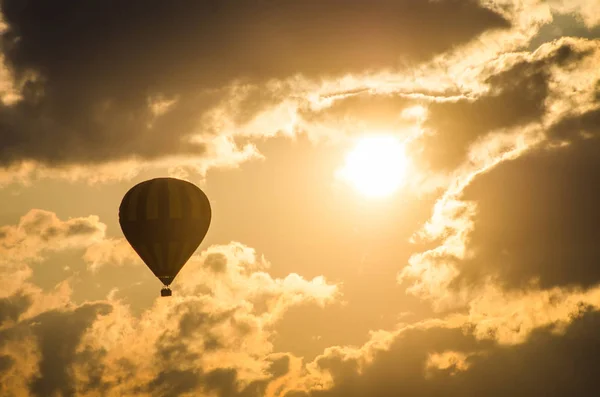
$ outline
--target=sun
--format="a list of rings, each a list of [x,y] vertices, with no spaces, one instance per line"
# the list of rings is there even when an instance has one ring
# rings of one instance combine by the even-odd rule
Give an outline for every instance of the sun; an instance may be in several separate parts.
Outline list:
[[[375,135],[360,138],[353,149],[347,154],[345,165],[338,172],[338,176],[350,184],[362,194],[368,197],[386,197],[391,195],[403,185],[406,176],[407,160],[403,143],[397,138],[391,135]]]

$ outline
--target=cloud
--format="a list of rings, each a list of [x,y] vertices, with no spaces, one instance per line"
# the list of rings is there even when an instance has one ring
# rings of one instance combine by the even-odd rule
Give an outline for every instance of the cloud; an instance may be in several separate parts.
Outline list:
[[[25,7],[17,2],[4,2],[6,64],[23,90],[24,100],[3,108],[6,130],[0,146],[7,171],[0,172],[0,183],[23,182],[47,177],[98,182],[132,177],[145,170],[167,169],[170,175],[186,178],[195,172],[203,176],[212,167],[235,167],[245,161],[262,157],[253,144],[237,142],[237,136],[254,137],[305,132],[314,137],[324,134],[333,135],[337,124],[302,120],[305,104],[330,89],[358,90],[370,87],[392,92],[402,86],[408,95],[427,91],[468,93],[478,78],[477,70],[507,50],[515,50],[535,34],[537,28],[551,19],[551,6],[531,1],[501,1],[483,6],[473,0],[447,0],[416,5],[408,1],[364,3],[356,2],[346,12],[327,18],[337,7],[335,1],[268,4],[198,2],[190,10],[178,5],[145,6],[138,12],[133,5],[122,6],[114,17],[111,4],[99,1],[76,7],[60,1],[49,8],[36,0]],[[62,23],[50,36],[27,26],[43,27],[46,20],[37,17],[56,12]],[[272,24],[252,24],[252,19],[275,16]],[[381,127],[386,123],[373,119],[364,126]],[[411,21],[423,21],[416,36]],[[301,28],[309,18],[311,30]],[[369,41],[364,46],[356,45],[357,40]],[[434,158],[461,155],[445,153]],[[158,14],[162,23],[151,23]],[[247,15],[247,7],[259,7]],[[365,36],[364,29],[376,32]],[[236,30],[227,30],[225,26],[236,26]]]
[[[251,249],[239,243],[232,243],[225,246],[214,246],[193,257],[175,281],[173,300],[158,299],[153,306],[138,319],[131,317],[127,308],[115,302],[115,310],[102,322],[98,322],[86,337],[90,350],[101,350],[109,352],[103,360],[106,366],[105,381],[123,393],[136,388],[162,395],[169,395],[184,391],[213,390],[223,396],[244,395],[252,390],[265,390],[270,379],[280,378],[286,374],[285,355],[272,353],[273,327],[290,307],[300,304],[314,303],[323,305],[334,301],[338,294],[336,286],[325,283],[321,277],[308,282],[295,274],[282,279],[274,279],[265,272],[269,265]],[[123,359],[136,368],[137,378],[116,384]]]
[[[584,229],[593,204],[586,204],[590,194],[583,186],[593,186],[594,152],[597,148],[593,123],[597,107],[596,84],[600,77],[593,67],[598,58],[598,42],[571,38],[544,45],[532,54],[523,53],[507,54],[485,68],[486,81],[496,81],[499,88],[490,87],[490,92],[503,92],[511,86],[523,91],[496,111],[503,116],[506,108],[523,113],[525,125],[508,125],[489,131],[486,136],[479,136],[470,146],[460,166],[454,169],[446,192],[434,207],[433,216],[417,237],[438,245],[431,250],[413,255],[399,277],[400,282],[411,282],[409,292],[432,301],[438,309],[466,305],[487,283],[497,283],[504,288],[531,288],[536,281],[541,288],[576,286],[591,287],[597,282],[589,261],[593,261],[594,249],[585,240],[594,233],[592,227],[580,236],[572,231]],[[529,105],[519,101],[538,91],[544,93]],[[438,146],[451,153],[453,141],[448,141],[446,146]],[[587,179],[582,182],[583,169]]]
[[[493,335],[476,335],[468,324],[462,322],[429,320],[418,324],[400,326],[396,331],[381,331],[372,333],[369,341],[362,347],[339,346],[330,348],[305,367],[296,384],[290,383],[283,394],[287,397],[329,396],[396,395],[434,396],[440,394],[456,396],[472,393],[502,396],[507,394],[560,396],[574,390],[580,395],[593,395],[598,382],[588,369],[593,367],[597,352],[588,350],[585,346],[597,346],[600,313],[581,304],[558,321],[530,328],[526,336],[517,343],[506,343],[495,340]]]
[[[116,299],[114,294],[104,300],[77,305],[68,300],[52,305],[44,303],[52,294],[44,294],[32,287],[0,300],[0,375],[5,393],[14,393],[28,389],[32,395],[51,395],[57,391],[65,395],[94,395],[98,393],[154,395],[178,395],[183,393],[214,392],[221,396],[263,395],[272,381],[284,384],[292,368],[298,369],[297,359],[286,354],[273,352],[274,327],[288,309],[296,305],[310,304],[325,305],[335,302],[339,295],[338,286],[327,283],[321,276],[309,281],[297,275],[290,275],[282,279],[273,278],[266,272],[270,264],[252,249],[239,243],[226,245],[210,247],[202,253],[194,255],[176,282],[172,299],[156,298],[152,305],[139,316],[134,316],[124,298]],[[47,222],[26,221],[38,233]]]
[[[84,305],[71,313],[49,312],[44,313],[31,320],[33,323],[30,330],[36,335],[41,356],[39,363],[39,375],[30,380],[30,392],[36,396],[47,396],[60,392],[64,395],[75,396],[75,391],[72,387],[73,379],[68,369],[73,363],[76,358],[76,350],[85,331],[99,314],[106,314],[111,308],[107,305]]]
[[[0,279],[4,288],[0,293],[0,297],[10,296],[16,292],[31,275],[30,263],[43,261],[46,254],[66,250],[84,248],[103,241],[107,226],[100,222],[97,216],[73,218],[64,221],[59,219],[55,213],[39,209],[33,209],[21,217],[17,225],[5,226],[0,227]]]
[[[38,253],[44,249],[57,250],[88,244],[103,237],[105,233],[106,226],[100,222],[97,216],[74,218],[64,221],[60,220],[55,213],[39,209],[32,209],[20,219],[18,224],[14,226],[3,226],[0,234],[2,251],[6,255],[10,250],[12,259],[16,258],[27,259],[35,259]]]
[[[3,343],[0,344],[0,349],[6,353],[13,353],[6,356],[13,360],[13,364],[8,373],[7,392],[16,392],[10,389],[11,385],[27,383],[30,393],[35,396],[43,396],[52,395],[59,392],[63,395],[75,395],[72,386],[73,379],[69,368],[76,359],[77,354],[76,350],[84,332],[99,314],[106,314],[111,308],[106,305],[84,305],[76,309],[64,311],[54,310],[47,311],[1,331]],[[23,375],[17,372],[24,370],[17,363],[27,363],[38,372],[30,375],[28,380],[16,382],[10,377],[19,377]],[[27,345],[22,351],[20,356],[14,349],[23,344]]]
[[[102,240],[94,243],[87,248],[83,256],[83,260],[87,263],[88,267],[91,271],[95,271],[104,266],[122,266],[126,264],[144,264],[125,238],[118,239],[110,238],[105,238]]]
[[[512,345],[501,345],[489,339],[478,340],[466,329],[441,324],[406,328],[387,334],[390,343],[375,350],[371,361],[366,365],[359,364],[364,354],[345,348],[331,349],[310,364],[315,372],[331,379],[324,388],[318,385],[286,393],[285,397],[348,396],[379,396],[398,395],[433,396],[443,394],[447,396],[461,396],[471,394],[495,396],[504,396],[508,394],[519,396],[561,396],[572,393],[584,396],[593,396],[599,385],[591,370],[596,362],[600,313],[584,309],[573,315],[572,322],[567,327],[558,331],[552,326],[536,328],[523,343]],[[383,336],[373,335],[372,342]]]
[[[6,29],[2,36],[6,63],[18,82],[24,82],[22,102],[0,108],[4,122],[0,151],[4,165],[30,160],[54,166],[77,163],[96,164],[135,158],[154,159],[169,155],[204,156],[205,145],[191,142],[185,137],[211,133],[211,128],[203,123],[203,115],[229,97],[229,86],[237,81],[262,84],[272,79],[284,79],[298,74],[318,78],[395,67],[400,57],[423,60],[469,40],[488,29],[507,28],[509,24],[500,15],[470,0],[447,0],[414,4],[410,1],[345,2],[342,13],[337,1],[311,1],[275,3],[197,1],[194,5],[135,2],[127,5],[95,0],[78,6],[62,0],[49,5],[41,1],[5,1],[2,6]],[[418,27],[420,35],[412,34]]]
[[[196,144],[204,146],[204,152],[201,157],[190,155],[178,155],[164,156],[160,159],[135,159],[110,161],[92,166],[85,164],[46,165],[32,160],[23,161],[4,168],[0,168],[0,187],[12,184],[18,184],[29,186],[36,181],[42,179],[59,179],[74,182],[83,182],[91,185],[110,182],[128,180],[144,172],[148,175],[166,175],[188,180],[191,176],[203,179],[210,168],[236,168],[243,162],[263,158],[254,144],[249,142],[239,143],[232,134],[225,134],[199,139]]]
[[[600,234],[600,226],[594,219],[600,192],[593,188],[600,183],[600,164],[597,160],[600,143],[600,136],[552,150],[542,149],[530,152],[518,159],[507,162],[474,181],[465,191],[464,199],[477,203],[477,213],[474,218],[474,231],[469,235],[468,249],[471,253],[469,259],[461,263],[461,277],[456,281],[466,283],[491,275],[496,276],[501,283],[508,288],[525,288],[529,282],[536,281],[543,288],[572,285],[591,287],[600,281],[600,274],[592,264],[600,260],[597,239]]]
[[[547,125],[571,113],[586,109],[589,105],[589,84],[597,73],[593,70],[598,58],[598,42],[565,37],[557,42],[546,44],[533,53],[523,52],[503,53],[481,62],[468,65],[467,72],[452,77],[450,82],[442,83],[436,88],[425,88],[419,85],[428,80],[436,81],[435,75],[447,73],[444,68],[449,66],[444,62],[429,71],[425,69],[412,77],[398,75],[395,83],[377,85],[329,96],[322,95],[319,101],[313,100],[300,106],[298,113],[298,128],[307,131],[311,134],[334,137],[338,136],[380,132],[393,132],[407,140],[409,153],[423,173],[448,174],[468,162],[472,162],[478,150],[484,151],[494,144],[486,140],[493,136],[499,145],[509,135],[532,128]],[[565,89],[570,90],[570,95],[564,95]]]
[[[13,296],[9,297],[0,298],[0,329],[4,323],[13,322],[11,323],[17,322],[21,314],[22,314],[32,305],[32,300],[30,296],[20,293]]]
[[[552,41],[565,36],[568,37],[578,37],[591,39],[596,38],[600,38],[600,25],[593,27],[586,27],[585,24],[577,14],[571,13],[565,13],[567,14],[553,12],[552,21],[540,27],[539,31],[532,40],[529,47],[530,49],[534,49],[543,43]]]
[[[585,58],[591,56],[596,45],[591,48],[584,42],[566,40],[546,46],[532,55],[525,53],[517,53],[512,57],[506,54],[491,63],[488,71],[483,70],[480,77],[487,88],[486,92],[474,98],[466,98],[453,101],[433,102],[428,106],[427,117],[422,126],[425,131],[421,138],[415,142],[415,150],[421,149],[422,153],[421,163],[434,169],[453,169],[464,162],[471,146],[485,136],[497,131],[510,131],[529,124],[542,122],[554,109],[548,105],[556,105],[551,96],[556,94],[553,89],[561,90],[565,88],[551,85],[555,75],[563,74],[568,75],[570,70],[583,68]],[[496,64],[503,69],[495,69]]]
[[[591,28],[600,25],[600,6],[596,3],[583,0],[553,0],[549,2],[549,6],[552,7],[553,11],[564,14],[574,14],[581,18],[587,28]]]
[[[551,18],[549,6],[525,0],[517,5],[511,0],[483,6],[474,1],[447,0],[414,5],[405,1],[369,3],[367,11],[362,11],[363,3],[355,2],[356,14],[336,12],[336,17],[325,21],[336,2],[303,2],[301,14],[291,12],[298,6],[293,2],[277,7],[264,3],[252,15],[277,14],[279,22],[294,14],[294,23],[283,24],[275,36],[266,27],[259,29],[248,20],[229,31],[222,50],[216,47],[224,22],[238,21],[249,3],[221,4],[215,7],[208,1],[198,2],[177,24],[153,24],[154,31],[131,28],[152,19],[154,11],[174,17],[184,10],[178,6],[150,7],[136,14],[127,7],[109,22],[114,35],[102,34],[102,18],[108,19],[108,4],[97,2],[76,8],[60,3],[44,10],[44,16],[55,8],[63,11],[64,28],[49,37],[20,27],[35,16],[40,3],[31,1],[24,9],[10,2],[6,3],[7,32],[4,39],[11,44],[7,62],[14,71],[24,70],[21,80],[27,77],[43,96],[35,100],[39,104],[23,112],[27,124],[35,123],[46,101],[55,104],[43,114],[46,121],[53,124],[43,130],[57,131],[66,138],[58,140],[55,133],[47,133],[48,139],[29,139],[39,128],[23,128],[11,143],[10,156],[6,156],[11,173],[0,173],[0,183],[54,177],[100,182],[131,177],[144,170],[166,168],[170,175],[186,178],[195,172],[202,176],[212,167],[234,167],[245,161],[262,157],[251,143],[238,145],[236,136],[253,137],[306,133],[313,137],[336,134],[336,120],[314,120],[309,109],[307,121],[303,120],[307,101],[336,90],[358,90],[376,87],[379,92],[402,89],[410,97],[425,92],[466,94],[478,84],[477,70],[504,51],[519,48],[519,42],[533,36],[539,24]],[[364,46],[344,46],[337,42],[357,42],[341,38],[345,34],[358,34],[374,14],[378,16],[377,34],[360,36],[371,42]],[[201,23],[215,40],[180,40],[177,46],[167,45],[173,40],[194,35],[196,23],[209,15],[214,23]],[[79,54],[77,70],[70,74],[65,72],[71,64],[62,64],[61,51]],[[303,17],[313,12],[324,17],[310,22],[314,29],[300,33]],[[353,128],[385,127],[386,122],[372,117],[368,123],[350,124]],[[427,21],[427,34],[414,35],[411,20]],[[241,61],[252,49],[264,54],[260,68],[248,59]],[[90,18],[87,25],[67,22],[77,12]],[[202,58],[203,51],[210,54],[216,51],[225,59],[235,59],[222,68],[222,58]],[[379,58],[379,50],[365,53],[364,48],[381,49],[381,53],[395,54],[389,59]],[[163,52],[170,55],[151,62],[139,61]],[[60,49],[42,55],[35,52],[40,48],[53,48],[59,44]],[[110,68],[90,59],[102,55]],[[308,57],[297,55],[316,51],[323,56]],[[390,42],[387,36],[411,39]],[[277,57],[271,56],[268,48],[278,48]],[[487,51],[495,43],[503,43],[495,51]],[[136,51],[124,51],[125,46],[134,44]],[[361,48],[360,56],[351,55],[355,48]],[[344,65],[348,70],[337,70],[335,65]],[[194,49],[187,49],[187,41],[193,42]],[[94,164],[93,171],[81,164]],[[280,61],[301,57],[295,62]],[[10,113],[23,106],[12,106]],[[312,34],[320,39],[307,40]],[[78,150],[68,149],[71,142]],[[283,57],[287,50],[295,54]],[[68,98],[60,92],[72,92]],[[244,39],[235,42],[236,34]],[[112,43],[119,36],[119,45]],[[60,140],[62,147],[53,147]],[[66,104],[76,100],[76,106]]]
[[[15,225],[0,227],[0,394],[126,395],[309,396],[467,395],[586,395],[599,387],[593,374],[599,326],[600,278],[591,263],[597,261],[595,211],[599,141],[598,41],[567,38],[540,46],[534,53],[520,52],[555,9],[580,12],[588,24],[595,23],[592,5],[570,1],[499,0],[485,7],[476,1],[398,2],[349,2],[341,13],[337,1],[266,3],[198,1],[195,5],[135,3],[125,5],[96,1],[80,4],[4,1],[6,25],[3,41],[6,86],[0,87],[4,100],[9,86],[21,89],[22,101],[5,101],[0,110],[4,124],[0,147],[4,167],[0,184],[51,177],[102,182],[160,168],[181,178],[262,157],[252,140],[279,135],[339,138],[356,133],[386,130],[402,134],[412,142],[414,155],[432,175],[419,175],[415,184],[443,175],[444,189],[428,223],[414,239],[424,238],[428,251],[414,253],[398,281],[411,283],[407,291],[432,302],[436,310],[462,309],[421,323],[374,331],[364,346],[331,346],[312,362],[274,349],[277,325],[293,306],[310,304],[322,307],[339,301],[341,287],[319,276],[309,280],[297,274],[277,277],[269,273],[270,263],[253,249],[239,242],[212,246],[194,255],[173,284],[173,298],[158,298],[138,316],[130,307],[132,291],[113,289],[102,301],[73,303],[71,277],[44,291],[32,283],[32,270],[52,253],[79,250],[92,280],[102,268],[142,263],[125,240],[106,237],[106,225],[94,216],[64,219],[49,211],[31,210]]]
[[[311,107],[300,109],[299,114],[303,121],[309,125],[307,129],[324,124],[333,129],[342,129],[349,134],[354,133],[362,133],[382,130],[387,131],[400,129],[409,125],[402,112],[412,105],[416,105],[415,99],[402,95],[391,93],[380,93],[371,90],[351,93],[331,99],[330,106],[315,109]]]
[[[581,145],[588,138],[597,138],[600,132],[600,128],[598,127],[600,120],[600,109],[595,108],[577,115],[568,116],[553,125],[549,131],[549,135],[551,139],[560,142],[578,141],[577,143]],[[596,99],[596,106],[600,106],[600,89],[598,92]],[[596,85],[600,88],[600,81],[599,79]]]
[[[324,277],[320,276],[310,280],[304,280],[299,274],[291,274],[281,279],[274,279],[267,273],[270,263],[263,257],[259,257],[253,249],[237,242],[233,242],[227,245],[211,246],[200,254],[193,257],[182,270],[177,280],[177,287],[185,294],[193,294],[211,292],[219,297],[219,303],[226,305],[235,305],[249,303],[255,312],[261,315],[266,322],[277,321],[287,308],[296,304],[309,301],[320,305],[324,305],[331,302],[337,298],[339,293],[338,287],[327,283]]]
[[[584,309],[591,309],[598,310],[600,306],[600,288],[597,286],[591,289],[554,287],[550,289],[531,288],[525,291],[507,291],[493,285],[489,285],[477,290],[470,299],[465,311],[448,315],[450,323],[464,323],[478,339],[492,338],[502,344],[515,344],[524,343],[535,329],[553,326],[557,332],[564,328]]]

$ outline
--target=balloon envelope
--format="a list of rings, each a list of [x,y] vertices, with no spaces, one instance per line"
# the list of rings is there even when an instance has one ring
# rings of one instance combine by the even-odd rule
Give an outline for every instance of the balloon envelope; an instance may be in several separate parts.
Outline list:
[[[211,219],[211,208],[208,198],[197,186],[189,182],[173,178],[156,178],[139,183],[130,189],[123,198],[119,208],[119,222],[126,239],[154,274],[165,286],[169,286],[175,277],[203,240],[208,230]]]

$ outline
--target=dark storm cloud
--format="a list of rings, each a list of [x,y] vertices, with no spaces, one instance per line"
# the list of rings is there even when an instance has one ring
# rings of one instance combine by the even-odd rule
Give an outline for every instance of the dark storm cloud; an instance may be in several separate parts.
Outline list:
[[[429,115],[423,126],[429,133],[415,143],[424,149],[421,161],[434,169],[451,169],[457,166],[464,160],[470,145],[479,138],[497,129],[512,128],[540,119],[546,112],[545,101],[549,93],[549,84],[551,77],[550,68],[556,66],[563,68],[573,65],[591,53],[587,50],[580,50],[574,44],[565,43],[558,46],[543,59],[533,60],[523,60],[502,71],[487,78],[484,82],[490,86],[489,93],[473,100],[463,99],[453,102],[434,102],[429,107]]]
[[[372,364],[368,365],[361,373],[357,373],[354,358],[344,361],[334,357],[324,358],[318,366],[328,369],[333,375],[336,385],[333,389],[325,391],[314,391],[310,394],[298,392],[287,393],[285,397],[354,397],[365,396],[380,397],[408,395],[418,397],[448,396],[531,397],[596,396],[600,387],[596,369],[600,348],[600,313],[583,310],[567,328],[564,334],[553,332],[553,326],[536,329],[524,343],[512,346],[495,344],[489,341],[477,341],[471,336],[455,330],[434,329],[410,331],[395,340],[390,349],[376,354]],[[440,353],[445,351],[453,351],[467,354],[466,369],[455,364],[445,368],[426,370],[427,356],[431,353]]]
[[[272,78],[285,78],[299,73],[314,78],[397,67],[399,58],[420,61],[464,43],[488,29],[509,27],[509,23],[499,15],[470,0],[417,1],[409,0],[387,1],[310,0],[296,1],[138,1],[95,0],[86,2],[29,0],[5,0],[1,3],[7,30],[1,39],[7,65],[20,82],[33,71],[40,77],[24,86],[24,102],[0,109],[0,161],[5,164],[24,159],[33,159],[52,164],[80,162],[89,163],[125,158],[134,155],[151,158],[170,153],[201,153],[203,148],[180,141],[198,126],[203,112],[218,102],[223,94],[217,90],[232,81],[262,82]],[[147,126],[151,119],[148,97],[178,98],[171,111],[155,120],[152,129]]]
[[[589,287],[600,282],[600,207],[600,134],[593,138],[577,140],[566,147],[549,149],[543,148],[533,151],[513,161],[505,162],[487,174],[478,178],[465,191],[464,199],[477,202],[474,230],[466,247],[475,255],[471,259],[459,264],[461,275],[454,284],[461,285],[483,280],[490,275],[499,277],[499,281],[507,288],[524,288],[529,281],[537,279],[543,288],[566,285]],[[580,119],[588,119],[589,113]]]

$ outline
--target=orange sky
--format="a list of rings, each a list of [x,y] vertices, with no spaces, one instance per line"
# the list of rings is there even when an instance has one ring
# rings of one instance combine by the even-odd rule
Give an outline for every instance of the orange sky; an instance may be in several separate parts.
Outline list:
[[[440,395],[595,396],[600,385],[593,369],[599,364],[600,306],[600,189],[600,6],[585,0],[525,0],[359,1],[347,0],[180,2],[91,0],[83,3],[4,0],[0,4],[3,25],[0,85],[0,293],[0,396],[270,396],[275,397]],[[213,216],[207,237],[172,284],[172,298],[159,297],[160,283],[125,241],[117,219],[122,195],[140,181],[163,176],[182,178],[198,185],[209,197]]]

